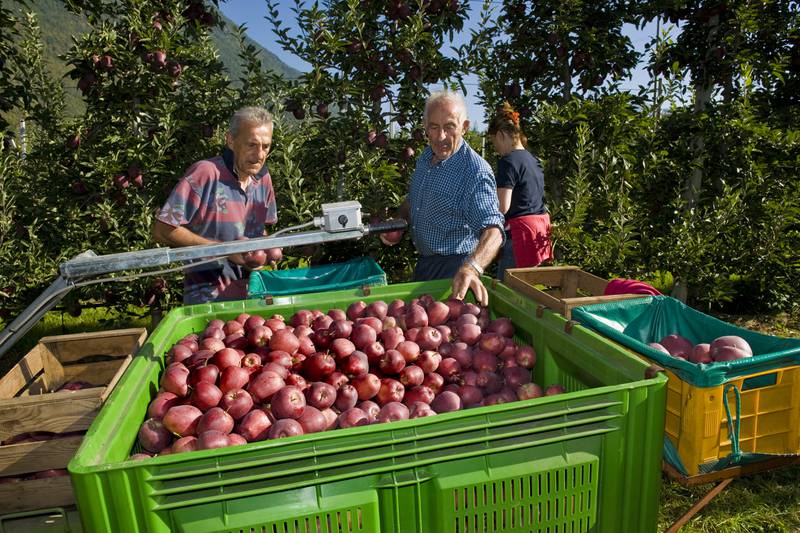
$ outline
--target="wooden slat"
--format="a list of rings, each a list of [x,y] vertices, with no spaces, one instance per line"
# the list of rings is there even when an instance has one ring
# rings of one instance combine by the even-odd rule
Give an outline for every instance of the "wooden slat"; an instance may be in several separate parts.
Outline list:
[[[615,301],[639,298],[643,298],[647,295],[633,294],[616,294],[618,295],[592,296],[569,298],[564,299],[565,304],[572,308],[585,305]]]
[[[97,385],[106,385],[113,379],[123,364],[130,360],[130,357],[123,357],[114,360],[101,362],[72,365],[64,367],[64,382],[75,381],[83,381]]]
[[[564,306],[561,300],[542,291],[521,280],[510,276],[506,276],[504,283],[513,289],[539,303],[562,314],[564,313]]]
[[[42,388],[39,392],[31,390],[29,394],[36,394],[47,393],[55,391],[64,383],[64,371],[60,362],[50,351],[46,349],[42,351],[42,361],[44,369]]]
[[[532,270],[534,269],[527,270],[523,269],[519,271],[515,271],[514,269],[508,269],[506,278],[516,278],[531,285],[561,286],[563,276],[563,272],[559,271],[546,271],[542,272]]]
[[[18,398],[12,408],[0,403],[0,441],[20,434],[36,431],[48,431],[60,433],[87,429],[102,405],[100,395],[104,389],[96,388],[71,392],[65,391],[48,395],[48,399],[41,397],[39,402],[36,397]]]
[[[13,476],[33,473],[41,470],[66,468],[69,462],[74,455],[83,440],[83,435],[75,435],[66,437],[61,437],[45,441],[24,443],[0,446],[0,476]]]
[[[592,274],[580,270],[576,272],[577,283],[579,287],[585,290],[592,295],[600,296],[604,294],[608,281]]]
[[[43,371],[43,366],[41,354],[43,350],[38,344],[16,364],[0,381],[0,398],[4,399],[8,398],[12,398],[17,394],[36,376]]]
[[[684,476],[665,460],[662,464],[662,470],[673,480],[684,486],[688,487],[702,484],[713,483],[726,479],[750,475],[770,470],[788,467],[800,464],[800,455],[795,455],[791,456],[780,456],[757,461],[743,465],[731,467],[725,469],[703,474],[699,474],[691,476]]]
[[[578,276],[579,271],[575,270],[564,271],[561,286],[562,284],[562,298],[571,298],[577,296],[577,292],[579,287]]]
[[[46,346],[61,362],[66,363],[76,361],[91,355],[115,355],[120,356],[134,354],[141,345],[140,339],[143,333],[147,335],[142,328],[133,328],[131,329],[83,333],[41,338],[40,343]]]
[[[625,295],[590,296],[584,297],[569,298],[563,300],[565,318],[571,319],[571,310],[579,306],[616,301],[639,298],[645,297],[643,295],[627,294]]]
[[[23,481],[7,484],[0,484],[0,514],[5,514],[33,510],[48,507],[62,507],[76,504],[69,475],[60,477]]]
[[[108,382],[106,387],[101,393],[101,401],[103,404],[114,389],[117,383],[125,372],[127,368],[133,360],[133,356],[129,355],[124,360],[120,361],[116,372]],[[141,345],[144,341],[146,333],[143,333],[138,342]]]

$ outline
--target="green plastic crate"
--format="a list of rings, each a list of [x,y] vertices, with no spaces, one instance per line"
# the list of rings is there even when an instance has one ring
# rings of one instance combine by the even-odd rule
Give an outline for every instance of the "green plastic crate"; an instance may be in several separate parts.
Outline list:
[[[294,269],[284,270],[265,270],[253,271],[250,276],[248,298],[262,298],[268,295],[275,296],[314,293],[364,287],[382,286],[387,284],[386,274],[376,262],[370,257],[359,257],[345,262]]]
[[[344,307],[357,300],[406,300],[427,292],[440,299],[450,295],[449,280],[385,286],[373,289],[367,299],[358,290],[275,298],[272,306],[257,300],[199,305],[174,309],[151,335],[95,421],[69,467],[84,527],[88,531],[130,532],[209,531],[437,533],[479,531],[561,531],[644,532],[656,530],[666,376],[644,377],[651,366],[594,333],[578,326],[565,334],[563,317],[547,312],[537,318],[532,304],[501,285],[489,286],[491,314],[511,317],[517,329],[517,341],[533,344],[540,358],[534,370],[535,381],[546,384],[561,382],[570,392],[561,395],[460,411],[419,419],[366,426],[139,461],[126,461],[150,400],[156,391],[165,352],[179,337],[202,328],[212,318],[230,319],[242,312],[290,315],[300,309]]]

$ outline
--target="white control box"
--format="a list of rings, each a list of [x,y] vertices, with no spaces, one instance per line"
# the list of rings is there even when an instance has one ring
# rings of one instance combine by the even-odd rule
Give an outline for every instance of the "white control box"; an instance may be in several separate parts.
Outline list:
[[[361,209],[361,204],[357,201],[345,201],[339,202],[322,204],[322,217],[315,217],[315,224],[324,230],[331,233],[354,230],[362,228]]]

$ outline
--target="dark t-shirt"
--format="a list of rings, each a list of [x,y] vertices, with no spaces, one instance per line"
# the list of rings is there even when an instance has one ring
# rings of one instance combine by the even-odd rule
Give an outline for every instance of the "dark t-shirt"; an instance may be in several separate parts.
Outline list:
[[[547,212],[544,202],[544,179],[542,166],[538,159],[525,149],[519,149],[511,152],[499,160],[496,182],[498,188],[508,188],[512,189],[511,203],[509,209],[505,215],[506,220],[526,215],[541,214]]]

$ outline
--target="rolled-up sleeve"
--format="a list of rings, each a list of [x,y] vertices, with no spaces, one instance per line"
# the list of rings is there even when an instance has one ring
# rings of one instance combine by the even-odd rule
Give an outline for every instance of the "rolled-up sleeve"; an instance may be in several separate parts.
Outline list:
[[[481,170],[470,188],[468,188],[464,197],[463,211],[466,221],[475,235],[479,235],[487,228],[493,226],[498,227],[505,240],[504,231],[504,218],[499,209],[499,202],[494,178],[492,174]]]
[[[199,208],[199,200],[198,196],[187,179],[182,178],[170,194],[161,210],[157,214],[156,218],[160,221],[171,226],[177,227],[189,224]]]

